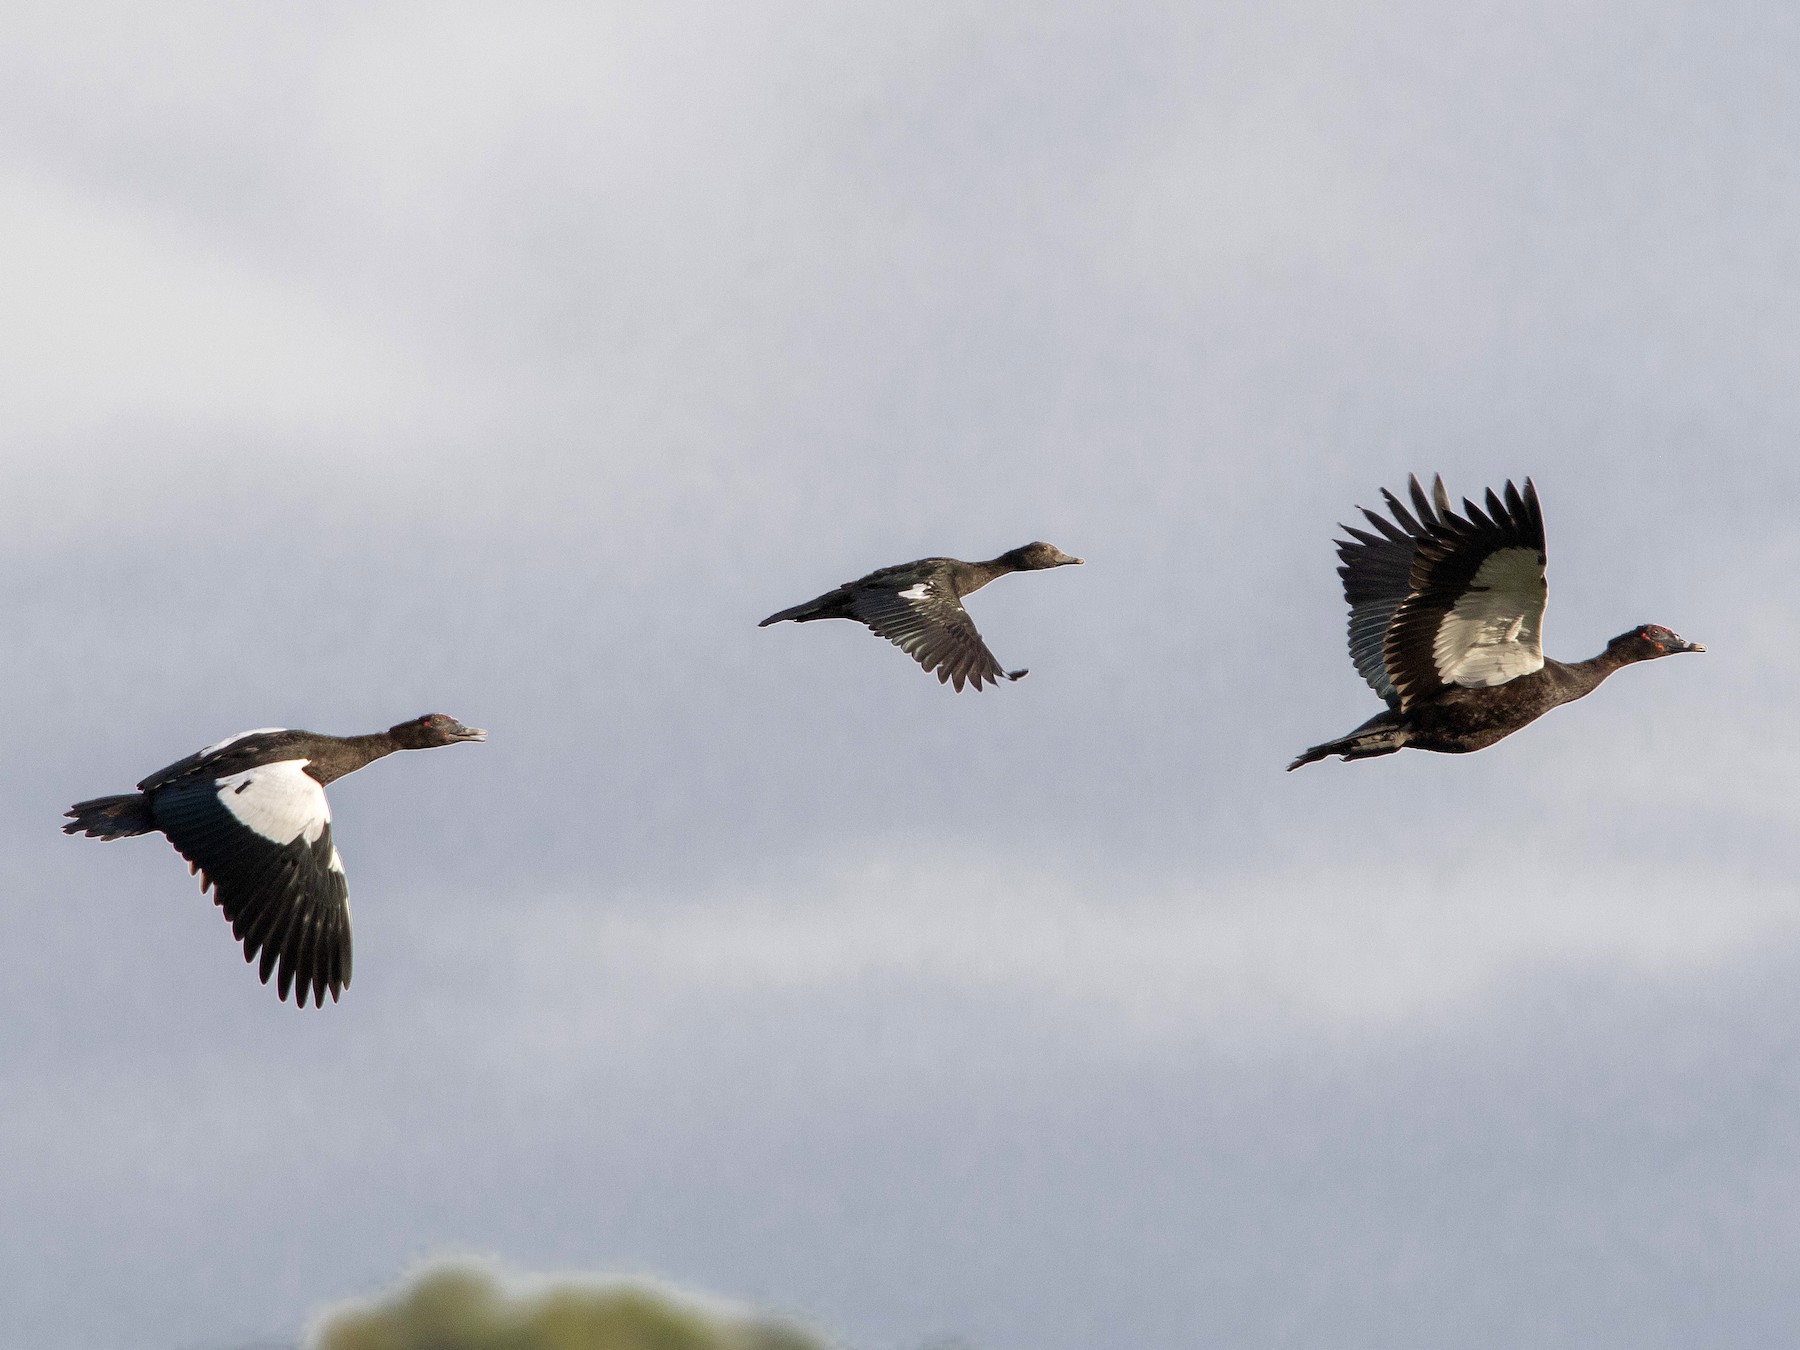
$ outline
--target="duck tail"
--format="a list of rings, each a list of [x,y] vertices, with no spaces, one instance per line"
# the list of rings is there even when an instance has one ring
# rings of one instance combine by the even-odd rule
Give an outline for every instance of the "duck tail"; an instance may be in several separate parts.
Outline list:
[[[1346,761],[1395,753],[1407,744],[1409,737],[1408,729],[1400,723],[1399,714],[1392,708],[1374,717],[1345,736],[1311,747],[1287,766],[1289,772],[1303,765],[1322,760],[1332,755],[1339,755]]]
[[[77,803],[65,814],[72,819],[62,827],[65,833],[80,834],[107,840],[149,833],[157,828],[151,816],[148,797],[144,792],[89,800]]]
[[[848,597],[844,590],[840,588],[797,606],[778,612],[761,621],[758,626],[765,627],[783,621],[805,622],[819,619],[848,617],[846,609]]]

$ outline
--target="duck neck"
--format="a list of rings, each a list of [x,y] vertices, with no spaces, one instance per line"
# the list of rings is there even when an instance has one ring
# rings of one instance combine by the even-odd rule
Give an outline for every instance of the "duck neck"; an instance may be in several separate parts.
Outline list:
[[[323,784],[327,784],[401,748],[395,741],[391,732],[384,731],[365,735],[331,738],[310,757],[309,773]]]
[[[1610,647],[1596,656],[1580,662],[1569,664],[1557,663],[1560,677],[1559,682],[1568,692],[1567,696],[1569,700],[1581,697],[1590,692],[1614,672],[1631,662],[1630,658],[1621,655]]]
[[[1019,568],[1003,556],[988,561],[961,564],[956,571],[957,588],[960,594],[967,595],[979,589],[998,577],[1012,573]]]

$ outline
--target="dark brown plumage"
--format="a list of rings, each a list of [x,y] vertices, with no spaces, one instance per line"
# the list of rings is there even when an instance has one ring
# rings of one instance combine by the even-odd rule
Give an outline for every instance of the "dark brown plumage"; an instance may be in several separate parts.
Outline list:
[[[959,693],[966,683],[979,692],[983,683],[1022,679],[1027,670],[1004,671],[983,641],[961,600],[998,577],[1012,572],[1044,569],[1084,562],[1042,542],[1035,542],[980,563],[936,556],[880,569],[809,601],[765,618],[759,628],[785,621],[806,622],[833,617],[859,621],[912,656],[928,672],[936,670],[940,682],[951,683]]]
[[[1657,625],[1643,625],[1611,640],[1600,655],[1571,665],[1545,658],[1541,648],[1541,622],[1547,598],[1544,525],[1534,485],[1528,478],[1522,493],[1509,481],[1503,495],[1487,491],[1484,510],[1465,498],[1461,516],[1454,512],[1440,477],[1428,499],[1416,476],[1410,479],[1411,513],[1390,491],[1382,490],[1392,521],[1364,508],[1372,531],[1343,526],[1350,539],[1338,542],[1345,596],[1350,608],[1349,648],[1357,670],[1390,707],[1346,736],[1310,748],[1288,766],[1290,770],[1337,753],[1347,760],[1389,754],[1406,747],[1462,754],[1490,746],[1555,707],[1582,697],[1623,665],[1681,652],[1706,650]]]

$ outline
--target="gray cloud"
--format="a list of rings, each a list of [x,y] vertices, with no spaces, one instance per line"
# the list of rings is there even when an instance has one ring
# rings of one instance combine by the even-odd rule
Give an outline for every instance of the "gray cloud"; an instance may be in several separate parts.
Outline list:
[[[1791,23],[1774,8],[1335,9],[1299,4],[1211,9],[927,6],[883,15],[805,5],[639,10],[317,9],[295,16],[14,7],[0,49],[0,280],[14,301],[0,348],[0,683],[12,701],[0,788],[0,907],[15,963],[0,990],[0,1189],[31,1222],[0,1240],[0,1297],[34,1345],[203,1344],[289,1333],[322,1298],[376,1285],[423,1253],[481,1248],[534,1268],[639,1269],[819,1317],[860,1345],[1331,1344],[1759,1345],[1793,1313],[1780,1271],[1794,1173],[1775,1137],[1796,1096],[1778,1036],[1793,970],[1791,737],[1795,459]],[[1491,752],[1280,772],[1290,755],[1373,711],[1343,652],[1331,528],[1415,468],[1464,491],[1533,474],[1550,520],[1552,654],[1577,657],[1646,619],[1708,643],[1709,656],[1634,670]],[[487,746],[381,763],[332,790],[358,925],[357,983],[316,1018],[274,1004],[166,847],[65,840],[56,813],[244,726],[366,730],[430,708],[491,728]],[[981,556],[1038,537],[1088,557],[1088,567],[1000,582],[970,606],[1020,685],[957,699],[851,625],[756,631],[756,618],[876,565],[936,551]]]

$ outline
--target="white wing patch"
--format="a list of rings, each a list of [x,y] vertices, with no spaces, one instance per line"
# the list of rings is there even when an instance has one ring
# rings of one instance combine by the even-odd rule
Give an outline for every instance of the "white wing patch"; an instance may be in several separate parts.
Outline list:
[[[284,846],[304,837],[308,843],[317,842],[331,818],[323,787],[305,772],[306,758],[271,763],[215,780],[218,799],[240,823],[263,838]]]
[[[1544,663],[1541,647],[1541,621],[1548,594],[1540,554],[1533,548],[1506,547],[1486,558],[1464,593],[1440,624],[1433,644],[1433,662],[1443,682],[1473,687],[1494,686],[1541,669]]]
[[[918,582],[908,589],[898,592],[899,598],[911,601],[921,601],[930,597],[930,584],[926,582]]]
[[[285,728],[260,728],[235,734],[216,743],[206,746],[197,753],[201,757],[209,756],[233,744],[254,736],[285,731]]]

